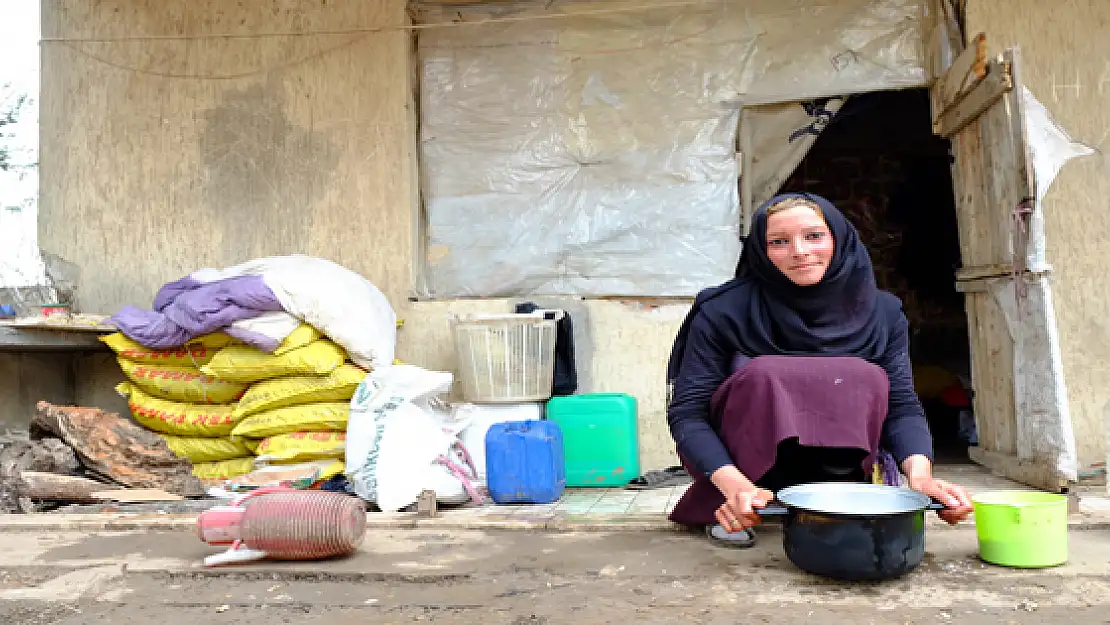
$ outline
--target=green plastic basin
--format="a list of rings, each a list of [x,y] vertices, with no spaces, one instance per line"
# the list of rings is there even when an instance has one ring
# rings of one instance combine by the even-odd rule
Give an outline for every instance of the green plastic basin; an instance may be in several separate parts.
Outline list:
[[[1015,568],[1041,568],[1062,565],[1068,560],[1068,505],[1066,495],[1017,490],[984,492],[973,496],[972,501],[981,559],[988,563]]]

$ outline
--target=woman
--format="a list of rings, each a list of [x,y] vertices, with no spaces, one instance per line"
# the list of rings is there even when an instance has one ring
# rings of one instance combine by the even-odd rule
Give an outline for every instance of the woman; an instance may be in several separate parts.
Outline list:
[[[669,517],[678,524],[705,525],[711,539],[729,546],[751,547],[756,537],[749,529],[760,522],[753,509],[767,505],[776,490],[799,483],[826,481],[867,481],[885,449],[897,464],[911,487],[948,505],[939,515],[951,524],[968,516],[972,508],[965,488],[932,477],[932,440],[920,402],[914,392],[908,350],[908,323],[895,296],[877,289],[870,258],[853,225],[826,199],[805,193],[777,195],[758,209],[740,259],[735,280],[700,293],[678,334],[667,371],[673,390],[667,417],[681,459],[695,479]],[[887,481],[897,483],[897,469],[887,471]]]

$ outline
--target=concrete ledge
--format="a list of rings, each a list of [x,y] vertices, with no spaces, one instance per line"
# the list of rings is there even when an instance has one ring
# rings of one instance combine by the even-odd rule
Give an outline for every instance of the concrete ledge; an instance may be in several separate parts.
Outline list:
[[[70,352],[106,352],[110,349],[98,339],[99,333],[74,331],[63,328],[54,329],[17,327],[9,325],[0,324],[0,351],[15,352],[65,351]]]
[[[527,516],[508,514],[477,514],[464,510],[444,513],[434,518],[421,518],[412,513],[371,513],[366,516],[368,529],[440,529],[574,532],[686,532],[686,528],[657,515],[641,515],[613,514]],[[102,513],[98,514],[74,514],[0,515],[0,531],[13,532],[69,531],[196,531],[196,514],[136,514]],[[1069,520],[1070,530],[1089,530],[1110,529],[1110,511],[1075,513]],[[968,531],[974,529],[974,520],[951,527],[932,514],[927,519],[928,531]]]

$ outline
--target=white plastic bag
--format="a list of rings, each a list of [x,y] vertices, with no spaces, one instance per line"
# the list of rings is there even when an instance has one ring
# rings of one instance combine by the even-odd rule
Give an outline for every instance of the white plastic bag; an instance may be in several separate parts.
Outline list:
[[[286,312],[314,326],[347,351],[353,361],[364,368],[376,368],[390,365],[394,358],[396,342],[396,314],[385,295],[364,277],[329,260],[303,255],[290,255],[257,259],[221,270],[203,269],[190,274],[195,279],[208,282],[244,275],[261,275]]]
[[[450,372],[435,372],[411,365],[395,365],[374,370],[362,382],[352,398],[347,431],[346,474],[356,494],[366,500],[375,502],[382,511],[395,512],[415,502],[423,489],[436,487],[440,480],[429,483],[438,458],[452,454],[451,447],[458,440],[442,421],[444,413],[434,406],[438,397],[449,392],[453,379]]]

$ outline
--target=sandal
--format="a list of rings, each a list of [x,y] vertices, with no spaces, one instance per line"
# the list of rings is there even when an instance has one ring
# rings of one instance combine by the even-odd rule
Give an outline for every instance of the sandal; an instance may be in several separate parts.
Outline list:
[[[721,547],[734,548],[739,549],[750,548],[756,544],[756,535],[753,530],[749,528],[738,532],[729,533],[719,524],[707,525],[705,531],[711,543]]]
[[[649,490],[683,485],[691,482],[692,478],[682,466],[673,466],[665,469],[649,471],[628,483],[625,488],[631,490]]]

